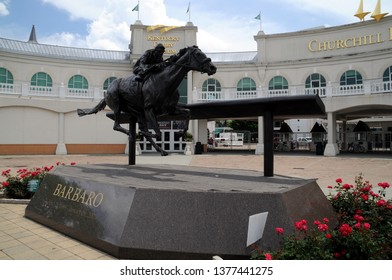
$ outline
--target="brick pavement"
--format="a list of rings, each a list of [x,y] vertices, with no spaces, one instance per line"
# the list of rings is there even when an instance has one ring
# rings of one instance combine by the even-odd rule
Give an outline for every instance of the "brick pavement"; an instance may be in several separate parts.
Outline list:
[[[70,259],[76,260],[85,259],[93,260],[114,259],[113,257],[73,239],[23,217],[27,202],[18,203],[2,200],[0,204],[0,260],[14,259],[18,260],[39,259],[49,259],[53,260]],[[376,155],[340,155],[336,157],[326,157],[307,154],[276,154],[274,164],[275,174],[305,178],[316,178],[321,189],[326,193],[328,192],[327,185],[333,185],[336,178],[340,177],[345,182],[353,184],[356,175],[363,173],[365,179],[369,180],[374,185],[381,181],[392,183],[392,154]],[[136,164],[164,164],[214,167],[263,171],[263,157],[248,153],[206,153],[201,155],[187,156],[180,154],[171,154],[165,158],[154,154],[144,154],[136,157]],[[108,163],[127,164],[128,160],[127,155],[72,155],[54,156],[0,156],[0,171],[10,168],[14,171],[23,167],[31,168],[55,164],[59,162],[66,164],[73,162],[77,164],[97,164]],[[390,189],[386,197],[392,198]]]

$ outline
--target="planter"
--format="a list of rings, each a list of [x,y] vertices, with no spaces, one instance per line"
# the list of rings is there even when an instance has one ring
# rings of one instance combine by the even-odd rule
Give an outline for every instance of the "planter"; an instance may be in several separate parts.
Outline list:
[[[186,144],[184,151],[184,154],[187,155],[193,155],[194,153],[194,149],[193,142],[185,142]]]

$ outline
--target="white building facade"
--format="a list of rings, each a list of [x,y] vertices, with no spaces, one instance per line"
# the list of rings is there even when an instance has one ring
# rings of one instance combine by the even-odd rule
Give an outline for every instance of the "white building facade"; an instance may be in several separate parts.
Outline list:
[[[311,94],[319,94],[327,108],[325,118],[321,120],[327,129],[327,142],[324,152],[325,156],[336,156],[351,140],[346,132],[351,121],[365,118],[378,126],[382,145],[388,148],[391,144],[392,116],[392,17],[386,17],[378,22],[371,20],[347,25],[280,34],[265,35],[261,30],[255,37],[258,50],[246,52],[207,53],[219,70],[211,77],[195,72],[189,72],[180,89],[181,102],[191,103],[238,99]],[[109,51],[73,48],[45,45],[33,41],[23,42],[0,38],[0,142],[0,154],[47,154],[96,153],[123,153],[127,151],[127,137],[112,130],[113,122],[103,113],[79,118],[76,113],[77,108],[92,108],[103,97],[103,93],[113,79],[130,75],[133,64],[144,51],[159,43],[165,44],[166,57],[187,46],[197,44],[197,28],[191,23],[181,27],[157,26],[147,26],[138,21],[131,26],[132,36],[128,51]],[[171,122],[162,125],[163,136],[160,142],[163,148],[173,152],[183,151],[184,147],[183,140],[174,138],[175,124]],[[191,130],[195,142],[207,143],[207,123],[213,120],[198,120],[191,123]],[[308,132],[316,120],[285,120],[298,132]],[[258,153],[263,153],[262,117],[259,117]],[[151,147],[143,146],[143,150],[148,151]]]

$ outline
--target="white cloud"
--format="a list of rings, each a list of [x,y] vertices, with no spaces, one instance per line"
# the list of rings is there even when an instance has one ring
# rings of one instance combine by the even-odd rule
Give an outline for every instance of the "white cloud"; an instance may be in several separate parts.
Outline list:
[[[85,48],[87,47],[85,39],[81,36],[77,34],[64,32],[62,33],[55,33],[49,36],[38,39],[40,43],[55,45],[64,46],[70,46],[74,47]]]
[[[105,0],[66,0],[68,1],[62,0],[42,0],[42,2],[46,4],[50,4],[62,10],[67,11],[70,15],[70,19],[76,19],[80,18],[82,19],[93,20],[97,18],[100,14],[102,10],[107,4],[107,2],[112,2]],[[117,1],[120,2],[125,2],[123,1]]]
[[[8,3],[8,1],[3,1],[1,2],[0,3],[0,16],[5,16],[9,15],[9,11],[7,7]]]
[[[153,0],[140,0],[139,13],[131,10],[138,4],[137,0],[42,0],[45,4],[50,4],[69,13],[71,19],[82,18],[91,22],[88,27],[89,34],[84,37],[77,34],[64,33],[51,36],[45,39],[54,39],[56,44],[66,42],[71,46],[80,46],[90,48],[122,50],[127,50],[131,35],[129,26],[136,21],[138,13],[143,24],[148,25],[162,24],[184,26],[188,18],[186,11],[189,1],[185,1]],[[218,10],[208,8],[207,1],[203,0],[194,4],[192,8],[192,16],[191,20],[198,27],[197,42],[201,49],[208,52],[231,51],[241,51],[256,50],[256,43],[253,38],[259,30],[259,21],[253,19],[258,13],[258,10],[251,14],[242,14],[231,7],[238,4],[230,1],[224,2],[226,6]],[[262,16],[264,31],[268,34],[287,32],[324,25],[328,26],[335,25],[334,22],[320,22],[320,16],[324,20],[329,18],[340,24],[358,21],[353,15],[358,8],[359,0],[330,0],[326,1],[304,0],[265,0],[262,5],[268,6],[273,13]],[[373,12],[376,0],[365,1],[365,10]],[[382,11],[392,12],[392,1],[383,1]],[[288,8],[290,14],[280,14],[277,6]]]

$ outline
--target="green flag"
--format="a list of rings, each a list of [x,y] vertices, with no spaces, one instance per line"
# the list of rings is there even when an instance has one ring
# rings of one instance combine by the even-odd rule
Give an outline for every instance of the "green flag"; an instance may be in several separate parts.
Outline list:
[[[261,20],[261,13],[259,13],[255,18],[255,19],[260,20]]]
[[[139,4],[137,4],[133,9],[132,11],[139,11]]]

